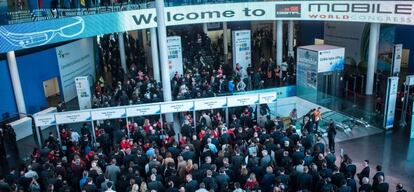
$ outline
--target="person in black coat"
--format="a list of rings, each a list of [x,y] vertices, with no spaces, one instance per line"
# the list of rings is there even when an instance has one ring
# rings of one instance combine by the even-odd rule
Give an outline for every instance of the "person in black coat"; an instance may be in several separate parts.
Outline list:
[[[362,180],[362,184],[359,189],[359,192],[371,192],[372,187],[369,183],[369,179],[366,177],[365,176]]]
[[[189,173],[186,177],[187,184],[186,182],[185,187],[185,191],[192,192],[194,192],[199,188],[198,183],[197,181],[192,179],[192,175],[190,174]]]
[[[327,132],[328,132],[328,139],[329,149],[331,153],[335,153],[335,141],[336,131],[334,122],[331,120],[329,124]]]
[[[362,179],[365,177],[369,178],[370,170],[369,164],[369,160],[364,160],[364,166],[363,170],[359,173],[357,175],[359,179],[359,184],[362,185]]]
[[[377,165],[376,168],[377,173],[375,174],[373,178],[373,182],[372,187],[374,191],[378,186],[379,184],[379,177],[381,176],[385,177],[385,175],[382,171],[382,167],[381,165]]]
[[[313,181],[312,177],[308,172],[309,170],[307,166],[304,166],[303,171],[303,173],[299,173],[297,183],[298,181],[298,189],[301,190],[309,190],[309,192],[312,188],[313,183],[311,182]]]
[[[385,182],[384,183],[384,178],[381,174],[378,178],[379,183],[377,187],[375,188],[373,188],[373,192],[388,192],[389,190],[389,184]]]

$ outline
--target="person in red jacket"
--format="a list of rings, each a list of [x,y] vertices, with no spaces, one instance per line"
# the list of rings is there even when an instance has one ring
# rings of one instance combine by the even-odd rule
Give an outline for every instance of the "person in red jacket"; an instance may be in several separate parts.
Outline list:
[[[132,147],[131,143],[130,142],[130,141],[125,138],[122,138],[120,145],[121,149],[127,149]]]
[[[258,180],[257,182],[256,177],[254,173],[251,173],[249,178],[247,180],[244,187],[245,189],[250,190],[258,189],[259,185]]]

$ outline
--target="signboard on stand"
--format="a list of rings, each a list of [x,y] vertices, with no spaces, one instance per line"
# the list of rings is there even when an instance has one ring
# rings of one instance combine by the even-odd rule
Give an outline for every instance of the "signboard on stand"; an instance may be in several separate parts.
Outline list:
[[[158,104],[155,104],[151,105],[140,105],[133,107],[127,108],[126,111],[128,117],[134,117],[138,116],[153,115],[160,114],[160,105]]]
[[[242,95],[228,96],[227,99],[227,103],[228,107],[246,106],[253,105],[257,104],[259,101],[258,94],[249,94],[247,95]]]
[[[35,124],[38,127],[44,127],[54,125],[56,124],[55,114],[53,113],[49,114],[36,115],[34,116]]]
[[[79,105],[79,109],[83,110],[84,109],[91,109],[91,89],[90,82],[88,76],[83,76],[81,77],[76,77],[75,80],[75,84],[77,95]]]
[[[75,98],[77,95],[75,83],[75,78],[77,77],[88,76],[95,79],[95,64],[93,42],[92,38],[85,38],[56,48],[56,52],[58,63],[59,70],[63,92],[64,101],[67,102]]]
[[[92,111],[91,113],[92,117],[93,120],[97,120],[112,119],[124,118],[126,117],[126,113],[125,108],[110,108],[108,109]]]
[[[90,111],[72,111],[74,112],[60,113],[56,113],[55,118],[56,116],[56,124],[61,124],[76,123],[90,121],[92,120]]]
[[[395,75],[399,73],[400,73],[401,63],[402,58],[403,46],[402,44],[396,44],[395,46],[394,44],[393,54],[392,67],[392,71],[391,75]]]
[[[275,92],[271,92],[267,93],[260,93],[259,96],[259,102],[260,104],[264,104],[273,103],[277,101],[277,93]]]
[[[385,108],[384,121],[383,126],[384,124],[384,128],[389,129],[393,127],[394,123],[395,113],[395,109],[397,97],[398,85],[398,77],[388,77],[387,83],[388,81],[387,87]]]
[[[170,75],[170,79],[173,78],[176,73],[178,73],[180,75],[184,75],[183,72],[183,65],[182,52],[181,37],[179,36],[170,36],[172,37],[167,37],[168,60],[169,69]]]
[[[175,102],[167,103],[161,105],[161,113],[173,113],[178,112],[193,111],[194,109],[194,102],[190,100],[191,101],[179,101]]]
[[[232,44],[233,50],[233,54],[232,52],[233,58],[233,69],[237,69],[236,68],[237,63],[241,68],[241,72],[243,76],[247,75],[247,69],[248,67],[251,63],[251,31],[249,30],[236,30],[238,31],[233,31],[232,39],[233,46]]]
[[[205,99],[194,100],[194,106],[195,110],[206,110],[210,109],[223,108],[227,106],[227,102],[226,97],[217,97],[213,98],[209,98]]]

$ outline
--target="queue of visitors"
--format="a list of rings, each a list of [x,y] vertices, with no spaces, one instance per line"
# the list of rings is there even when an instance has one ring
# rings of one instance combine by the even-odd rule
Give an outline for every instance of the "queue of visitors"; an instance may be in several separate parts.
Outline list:
[[[201,98],[210,97],[252,90],[271,88],[284,85],[294,84],[294,62],[292,58],[288,59],[288,66],[287,70],[283,71],[280,66],[275,64],[271,58],[266,59],[264,55],[260,50],[261,40],[261,36],[265,33],[258,31],[254,36],[253,41],[258,49],[253,51],[259,60],[252,60],[253,64],[246,69],[241,68],[239,64],[233,69],[231,60],[228,65],[223,62],[222,46],[212,45],[210,38],[205,34],[201,30],[169,30],[169,36],[178,35],[182,37],[183,52],[184,74],[175,73],[171,80],[172,95],[174,100]],[[156,102],[161,102],[163,97],[161,83],[155,81],[151,71],[152,69],[146,63],[144,50],[141,42],[130,34],[125,33],[124,37],[125,43],[126,61],[129,73],[125,74],[120,63],[118,35],[104,35],[100,40],[100,51],[102,67],[102,75],[97,78],[93,99],[93,108],[125,105]],[[241,73],[243,69],[247,73]]]
[[[0,175],[0,191],[65,191],[80,191],[84,192],[111,191],[127,192],[166,191],[196,192],[211,191],[277,191],[352,192],[358,191],[371,192],[391,191],[381,166],[377,164],[375,175],[370,175],[371,166],[368,159],[364,161],[364,168],[359,171],[349,155],[341,155],[340,164],[336,164],[336,150],[328,150],[323,138],[315,130],[315,118],[311,118],[310,124],[301,128],[299,133],[292,124],[284,122],[279,118],[271,119],[265,110],[260,113],[268,118],[262,126],[256,123],[250,108],[241,108],[242,113],[234,113],[228,123],[224,121],[220,113],[216,111],[203,111],[197,120],[190,118],[181,125],[181,133],[175,133],[168,124],[157,118],[137,117],[130,122],[110,120],[97,125],[95,132],[97,139],[93,141],[89,124],[84,124],[79,133],[64,126],[60,127],[61,145],[54,135],[50,134],[42,149],[35,149],[30,160],[21,170],[11,169],[8,175]],[[395,191],[405,191],[400,183]],[[193,121],[198,121],[196,128],[191,127]]]

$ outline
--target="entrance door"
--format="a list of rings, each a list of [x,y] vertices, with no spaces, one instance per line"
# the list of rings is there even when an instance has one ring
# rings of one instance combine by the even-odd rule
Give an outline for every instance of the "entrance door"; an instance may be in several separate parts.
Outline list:
[[[60,91],[59,89],[58,80],[56,76],[55,78],[53,78],[43,82],[43,84],[44,94],[48,102],[49,106],[55,106],[58,104],[59,100],[59,95]]]

